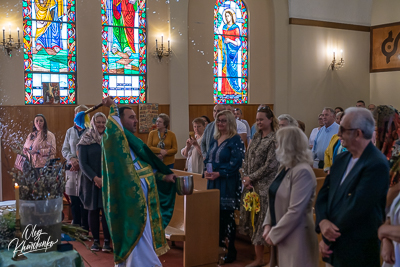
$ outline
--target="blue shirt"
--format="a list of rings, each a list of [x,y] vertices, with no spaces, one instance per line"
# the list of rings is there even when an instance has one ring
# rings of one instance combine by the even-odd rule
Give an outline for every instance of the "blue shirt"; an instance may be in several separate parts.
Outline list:
[[[324,160],[324,155],[325,151],[327,148],[333,135],[338,133],[339,127],[339,125],[335,122],[330,126],[328,127],[324,126],[320,129],[315,139],[313,148],[312,150],[314,157],[315,160]]]
[[[255,132],[256,134],[257,129],[256,124],[253,124],[251,128],[251,134],[250,135],[251,139],[253,139]]]

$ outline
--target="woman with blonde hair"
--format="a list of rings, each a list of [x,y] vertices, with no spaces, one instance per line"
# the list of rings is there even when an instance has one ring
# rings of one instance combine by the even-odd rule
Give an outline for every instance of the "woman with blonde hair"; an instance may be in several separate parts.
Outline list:
[[[83,203],[85,209],[89,210],[89,224],[90,230],[93,236],[94,242],[91,248],[92,251],[100,251],[100,238],[99,234],[100,226],[100,211],[102,211],[102,226],[104,237],[104,243],[102,251],[109,252],[111,251],[110,242],[110,235],[106,221],[106,217],[103,210],[102,191],[102,172],[101,163],[102,152],[101,143],[102,137],[105,131],[107,119],[103,113],[99,112],[92,117],[90,127],[85,134],[83,134],[77,146],[78,148],[79,166],[83,173],[81,180],[81,186],[79,191],[79,195]]]
[[[190,136],[189,137],[186,142],[186,146],[181,150],[181,154],[186,158],[186,168],[188,172],[203,174],[204,162],[200,146],[205,128],[205,122],[201,117],[194,119],[192,123],[194,131],[194,137]]]
[[[230,263],[236,260],[237,252],[234,245],[236,234],[236,227],[234,215],[234,211],[239,209],[241,185],[239,169],[240,169],[244,155],[244,145],[242,139],[237,133],[236,120],[232,112],[226,110],[219,112],[216,116],[216,125],[214,133],[214,138],[211,140],[210,147],[204,162],[206,167],[205,172],[205,178],[208,180],[207,189],[220,189],[220,247],[226,248],[226,239],[228,239],[228,252],[224,260],[225,263]]]
[[[315,196],[316,178],[310,165],[312,164],[312,157],[311,152],[308,148],[308,141],[306,136],[298,127],[288,126],[277,131],[277,148],[276,152],[277,158],[280,164],[279,173],[269,188],[269,206],[264,223],[264,232],[263,236],[268,244],[272,246],[271,253],[270,266],[287,267],[305,266],[310,267],[318,267],[318,244],[312,210],[313,202]]]
[[[276,148],[276,139],[275,134],[278,128],[278,122],[272,110],[267,106],[262,106],[257,111],[256,120],[258,132],[254,136],[248,148],[243,165],[243,184],[245,188],[242,193],[242,199],[240,209],[240,229],[242,233],[250,236],[252,243],[255,247],[255,251],[256,257],[255,261],[245,267],[253,267],[265,265],[263,258],[264,252],[264,246],[267,245],[263,237],[263,224],[268,207],[268,190],[270,185],[274,179],[278,170],[279,164],[276,158],[275,150]],[[254,219],[254,227],[253,229],[251,212],[246,210],[243,205],[246,195],[252,191],[258,193],[260,200],[260,212],[256,213]]]

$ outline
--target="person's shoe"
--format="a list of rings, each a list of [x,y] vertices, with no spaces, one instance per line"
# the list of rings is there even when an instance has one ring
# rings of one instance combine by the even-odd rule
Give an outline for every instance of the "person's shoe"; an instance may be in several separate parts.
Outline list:
[[[227,255],[224,259],[224,263],[231,263],[235,261],[236,261],[237,253],[237,251],[236,250],[232,252],[229,251],[229,249]]]
[[[100,244],[99,243],[95,241],[91,247],[90,250],[93,251],[97,251],[95,252],[100,251]]]
[[[112,250],[111,246],[110,245],[110,241],[106,241],[105,239],[104,244],[102,248],[102,251],[105,252],[111,252]]]

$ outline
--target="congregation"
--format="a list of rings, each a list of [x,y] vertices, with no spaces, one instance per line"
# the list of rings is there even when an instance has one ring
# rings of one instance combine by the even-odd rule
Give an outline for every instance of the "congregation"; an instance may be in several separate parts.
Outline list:
[[[167,177],[162,179],[173,183],[170,172],[163,165],[173,170],[176,155],[179,151],[186,160],[185,171],[201,174],[207,181],[207,189],[219,189],[220,196],[219,246],[227,250],[223,263],[233,263],[237,257],[235,242],[237,232],[250,236],[255,252],[255,260],[246,267],[264,266],[263,252],[266,246],[271,248],[270,266],[288,267],[293,266],[317,266],[320,254],[328,266],[380,266],[380,256],[388,264],[400,267],[398,242],[400,238],[398,227],[400,195],[397,168],[390,170],[393,165],[398,164],[399,148],[397,131],[400,127],[398,112],[391,106],[366,105],[361,99],[353,108],[324,108],[318,116],[318,126],[312,130],[310,136],[306,136],[304,123],[287,114],[276,116],[268,105],[260,105],[257,110],[256,121],[251,127],[243,117],[243,111],[230,105],[214,105],[212,122],[206,115],[192,120],[194,133],[190,133],[185,146],[180,149],[175,134],[169,129],[170,117],[162,112],[156,120],[156,129],[150,132],[147,141],[147,146],[153,154],[146,162],[150,164],[157,179],[158,171]],[[61,153],[66,161],[66,193],[70,199],[73,223],[91,232],[94,240],[91,250],[119,253],[114,237],[115,233],[110,233],[113,217],[105,212],[110,198],[101,187],[112,181],[102,178],[102,156],[106,155],[104,141],[112,136],[110,121],[125,131],[126,137],[136,132],[137,116],[129,106],[117,106],[108,98],[103,101],[104,105],[111,108],[109,117],[100,112],[93,114],[88,128],[82,128],[76,124],[67,130]],[[39,114],[34,117],[32,132],[27,137],[23,152],[31,158],[35,168],[41,168],[55,156],[55,136],[49,129],[44,116]],[[246,206],[245,199],[253,192],[258,195],[260,207],[253,217]],[[135,248],[129,256],[118,258],[117,266],[137,266],[135,262],[145,263],[144,259],[135,259]],[[313,168],[323,169],[328,175],[317,197],[315,193],[317,183]],[[138,173],[146,167],[139,152],[131,150],[132,159]],[[160,254],[152,241],[152,235],[149,231],[147,247],[139,242],[142,252],[150,249],[156,258]],[[100,222],[104,233],[104,243],[101,247],[99,235]],[[84,104],[75,108],[75,115],[88,109]],[[160,262],[148,256],[152,266],[161,266]],[[142,184],[143,191],[150,194],[151,186]],[[240,211],[239,226],[235,221],[235,211]],[[322,240],[318,244],[317,233],[322,233]]]

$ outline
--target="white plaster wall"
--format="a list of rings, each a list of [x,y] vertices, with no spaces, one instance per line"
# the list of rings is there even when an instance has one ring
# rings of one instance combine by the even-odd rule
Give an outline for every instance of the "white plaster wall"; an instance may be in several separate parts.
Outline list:
[[[289,17],[296,18],[319,20],[332,22],[353,24],[369,26],[371,22],[370,20],[372,5],[372,0],[289,0]]]

